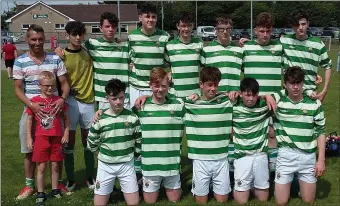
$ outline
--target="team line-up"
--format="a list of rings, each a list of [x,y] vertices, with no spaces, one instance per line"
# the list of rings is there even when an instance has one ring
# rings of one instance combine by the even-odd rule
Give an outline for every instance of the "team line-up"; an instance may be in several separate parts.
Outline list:
[[[25,106],[20,122],[20,132],[21,152],[25,154],[25,167],[26,185],[17,197],[18,201],[24,199],[36,192],[36,205],[43,205],[47,198],[44,186],[44,176],[48,161],[51,161],[51,180],[52,190],[49,197],[61,198],[63,194],[70,194],[77,187],[74,166],[74,150],[77,124],[79,124],[83,146],[88,189],[94,190],[94,205],[107,205],[114,186],[115,178],[119,179],[121,190],[128,205],[139,205],[141,188],[144,202],[152,204],[157,202],[160,186],[164,186],[168,200],[174,202],[181,201],[181,171],[182,137],[186,136],[188,158],[192,160],[192,192],[197,203],[206,204],[211,189],[217,202],[226,202],[231,191],[236,202],[242,204],[247,202],[251,193],[261,201],[268,201],[271,172],[275,178],[275,199],[277,204],[284,205],[289,202],[291,182],[299,181],[301,199],[307,203],[314,203],[317,177],[322,176],[325,170],[325,119],[322,104],[329,86],[332,65],[323,41],[306,33],[309,23],[307,14],[301,10],[293,12],[290,18],[294,34],[284,35],[278,40],[270,39],[275,19],[270,13],[264,12],[258,15],[255,22],[256,40],[243,39],[238,45],[230,40],[233,23],[231,17],[223,16],[216,19],[216,29],[217,39],[204,46],[201,39],[192,36],[194,18],[185,12],[178,16],[177,27],[179,35],[172,40],[166,32],[156,28],[157,11],[155,6],[145,3],[141,6],[139,17],[142,26],[129,33],[127,42],[114,38],[119,21],[115,14],[106,11],[100,17],[101,38],[84,40],[86,33],[85,25],[79,21],[69,22],[65,27],[68,44],[66,48],[57,48],[54,53],[45,52],[43,46],[45,38],[43,28],[38,25],[31,25],[25,37],[30,51],[14,59],[13,74],[16,96]],[[315,90],[322,79],[317,75],[319,66],[325,69],[324,86],[320,93]],[[66,186],[62,180],[63,162],[67,178]],[[98,159],[98,168],[95,172],[95,155]]]

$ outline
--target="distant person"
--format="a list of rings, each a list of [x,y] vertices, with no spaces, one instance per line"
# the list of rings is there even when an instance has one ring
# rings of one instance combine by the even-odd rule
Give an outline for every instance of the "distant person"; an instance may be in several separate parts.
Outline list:
[[[2,47],[2,52],[4,55],[5,65],[7,69],[8,75],[8,79],[12,79],[13,77],[13,69],[14,61],[17,56],[17,49],[15,45],[13,44],[13,40],[11,39],[9,39],[6,44]]]
[[[14,85],[15,89],[15,94],[17,97],[25,106],[19,125],[19,136],[21,144],[21,153],[25,153],[24,163],[26,182],[26,187],[22,189],[20,193],[17,197],[18,200],[24,199],[33,194],[35,189],[34,176],[35,165],[32,159],[32,149],[28,148],[26,142],[26,137],[27,133],[26,128],[26,120],[28,116],[25,111],[27,107],[31,109],[35,115],[42,118],[46,117],[46,113],[44,111],[44,106],[37,102],[32,102],[31,100],[34,96],[42,94],[38,84],[39,76],[42,71],[50,71],[59,79],[63,93],[61,97],[52,104],[56,111],[58,111],[64,107],[64,104],[69,92],[69,86],[66,74],[67,72],[63,62],[59,57],[52,53],[45,52],[43,47],[45,39],[44,31],[42,27],[33,23],[28,29],[25,38],[29,48],[28,52],[20,56],[14,61],[13,72]],[[58,188],[64,187],[59,181]],[[58,94],[57,89],[54,89],[54,95]],[[32,136],[34,141],[34,133]]]

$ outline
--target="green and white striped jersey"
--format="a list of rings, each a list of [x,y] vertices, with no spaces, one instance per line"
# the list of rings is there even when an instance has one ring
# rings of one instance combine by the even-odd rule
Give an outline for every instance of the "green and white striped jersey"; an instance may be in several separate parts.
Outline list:
[[[243,49],[239,47],[234,43],[232,42],[227,46],[222,46],[218,41],[213,41],[203,48],[201,56],[201,62],[203,65],[217,67],[221,71],[222,75],[221,81],[219,82],[219,86],[218,91],[239,91],[241,69],[242,65],[243,53]]]
[[[167,61],[171,63],[172,80],[174,89],[172,93],[177,97],[186,97],[190,95],[195,93],[200,94],[199,85],[199,80],[200,58],[200,54],[203,47],[203,41],[199,38],[192,37],[190,43],[187,44],[183,43],[178,37],[167,43],[166,48],[166,53],[165,57]]]
[[[137,116],[127,109],[123,109],[121,113],[117,117],[109,113],[109,109],[104,110],[98,122],[92,125],[89,132],[87,140],[87,146],[90,151],[94,152],[99,151],[98,159],[104,162],[109,163],[122,163],[130,161],[134,156],[134,152],[138,152],[141,148],[137,148],[140,143],[141,137],[140,124]]]
[[[164,58],[165,46],[169,39],[169,34],[164,31],[158,29],[151,35],[147,35],[142,32],[140,27],[136,29],[132,31],[128,36],[129,42],[129,53],[131,61],[133,64],[132,70],[130,74],[130,85],[131,85],[138,89],[146,90],[150,90],[149,83],[150,71],[155,67],[164,67]]]
[[[280,39],[283,46],[284,52],[284,67],[286,68],[290,66],[299,66],[305,72],[304,89],[309,90],[316,91],[316,85],[315,83],[319,65],[323,68],[327,70],[332,68],[332,64],[331,60],[328,55],[325,45],[320,38],[316,37],[310,36],[305,40],[300,40],[296,39],[295,33],[290,35],[286,35]]]
[[[239,96],[235,105],[233,105],[233,142],[235,146],[234,156],[236,160],[247,155],[251,155],[267,151],[268,147],[269,118],[270,114],[266,102],[263,100],[258,100],[253,107],[249,107],[245,106],[243,100]]]
[[[113,78],[121,79],[127,86],[125,103],[129,103],[129,59],[128,46],[127,42],[115,43],[117,42],[107,42],[102,38],[97,39],[91,39],[87,40],[84,44],[85,48],[88,50],[93,62],[94,78],[94,82],[95,100],[102,102],[107,102],[105,88],[106,82]]]
[[[184,102],[180,99],[171,99],[167,98],[163,104],[156,104],[152,103],[152,96],[147,99],[143,108],[138,112],[134,106],[133,110],[139,118],[141,123],[142,139],[141,145],[142,155],[141,160],[142,164],[141,166],[143,176],[172,176],[180,174],[181,147],[184,125]]]
[[[249,77],[254,78],[258,81],[260,88],[260,95],[271,94],[280,90],[282,86],[281,80],[282,76],[283,48],[280,42],[275,40],[270,40],[267,46],[263,46],[259,45],[254,39],[250,41],[246,42],[243,48],[244,53],[243,62],[244,77],[246,78]]]
[[[310,153],[315,152],[317,147],[317,139],[321,134],[325,134],[325,122],[324,111],[320,101],[318,100],[313,100],[305,94],[303,98],[300,102],[294,102],[289,99],[288,96],[284,90],[279,92],[272,95],[275,99],[277,103],[278,108],[274,120],[274,127],[279,148],[282,147],[296,148],[304,151]]]
[[[189,159],[204,160],[218,160],[227,158],[228,154],[228,147],[232,124],[232,105],[228,97],[224,95],[219,95],[209,101],[199,100],[190,103],[188,100],[185,104],[186,112],[185,117],[186,135],[187,139],[188,155]]]

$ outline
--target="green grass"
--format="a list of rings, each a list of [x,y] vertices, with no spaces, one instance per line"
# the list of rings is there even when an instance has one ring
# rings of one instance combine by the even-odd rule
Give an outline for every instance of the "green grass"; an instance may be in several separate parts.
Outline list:
[[[20,145],[18,135],[18,126],[23,108],[23,104],[17,100],[14,94],[13,81],[7,80],[7,74],[2,70],[1,93],[2,91],[1,114],[2,121],[1,128],[2,133],[1,146],[1,205],[31,205],[35,203],[35,199],[31,197],[24,201],[16,202],[15,198],[24,185],[25,177],[24,179],[23,156],[20,152]],[[339,205],[340,199],[340,158],[329,158],[326,163],[327,171],[325,175],[318,181],[316,205]],[[93,205],[93,195],[85,186],[84,182],[85,176],[84,163],[80,138],[78,131],[77,137],[75,159],[76,180],[80,189],[76,191],[70,196],[64,196],[63,199],[57,200],[48,199],[45,205]],[[326,119],[326,127],[327,133],[334,131],[340,133],[339,124],[339,104],[340,78],[339,73],[335,72],[335,65],[333,66],[331,83],[324,105]],[[167,201],[163,190],[161,192],[157,205],[195,205],[194,199],[190,192],[191,186],[192,164],[186,157],[186,151],[183,151],[182,168],[183,169],[182,182],[183,196],[181,201],[175,204]],[[121,192],[114,192],[110,204],[126,205]],[[248,205],[274,205],[275,203],[272,194],[268,203],[261,203],[253,199],[249,201]],[[288,205],[304,205],[299,197],[292,197]],[[334,65],[337,61],[337,51],[331,51],[330,54]],[[219,205],[213,198],[209,200],[208,205]],[[46,180],[46,190],[50,192],[50,181]],[[227,204],[236,205],[234,200]],[[320,73],[323,77],[323,72],[321,69]],[[65,180],[65,172],[63,176]]]

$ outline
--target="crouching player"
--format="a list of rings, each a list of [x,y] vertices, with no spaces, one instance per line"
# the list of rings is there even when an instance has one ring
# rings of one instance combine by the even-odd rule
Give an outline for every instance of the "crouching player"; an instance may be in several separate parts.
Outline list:
[[[141,135],[139,121],[138,117],[129,110],[124,108],[125,93],[126,85],[121,81],[117,79],[113,79],[107,82],[105,89],[110,108],[104,110],[97,123],[95,123],[91,128],[87,140],[88,148],[93,152],[97,152],[99,149],[98,160],[98,168],[95,189],[94,205],[107,205],[110,195],[113,189],[116,177],[119,179],[122,190],[127,205],[139,205],[139,197],[136,174],[134,167],[134,158],[135,144],[139,143]]]
[[[294,173],[298,173],[301,197],[304,202],[311,204],[315,201],[316,186],[317,178],[323,175],[325,168],[325,121],[323,108],[319,100],[313,100],[308,96],[303,93],[303,87],[304,73],[299,66],[288,67],[284,74],[284,84],[285,90],[273,95],[278,105],[276,114],[274,120],[274,126],[278,143],[278,154],[276,166],[275,189],[275,198],[278,205],[286,205],[290,196],[290,188]],[[318,148],[318,158],[316,158],[316,152]]]
[[[269,125],[268,127],[270,113],[267,105],[265,101],[259,98],[259,83],[253,78],[244,78],[240,85],[241,95],[233,106],[233,142],[235,147],[234,152],[234,177],[235,181],[234,190],[234,198],[237,203],[242,204],[246,203],[249,198],[251,188],[254,186],[254,193],[258,200],[265,201],[268,199],[269,191],[269,176],[267,151],[268,149],[268,139]]]
[[[47,161],[51,161],[51,179],[52,191],[49,197],[56,198],[61,198],[60,189],[58,189],[58,182],[60,174],[59,171],[59,166],[64,157],[63,156],[62,144],[67,143],[69,138],[69,117],[68,117],[65,104],[61,112],[56,111],[54,105],[57,100],[61,99],[61,97],[53,95],[56,90],[56,79],[54,73],[47,71],[42,71],[39,76],[39,87],[41,90],[41,95],[36,96],[31,99],[31,103],[37,103],[42,104],[46,115],[42,116],[34,114],[32,110],[28,107],[26,111],[28,115],[27,120],[27,146],[31,151],[33,148],[33,154],[32,161],[37,163],[38,167],[37,176],[37,186],[38,192],[36,196],[36,205],[42,205],[47,198],[44,192],[44,177]],[[35,138],[34,142],[31,134],[33,122],[33,118],[35,121]],[[64,124],[64,132],[62,126]]]

